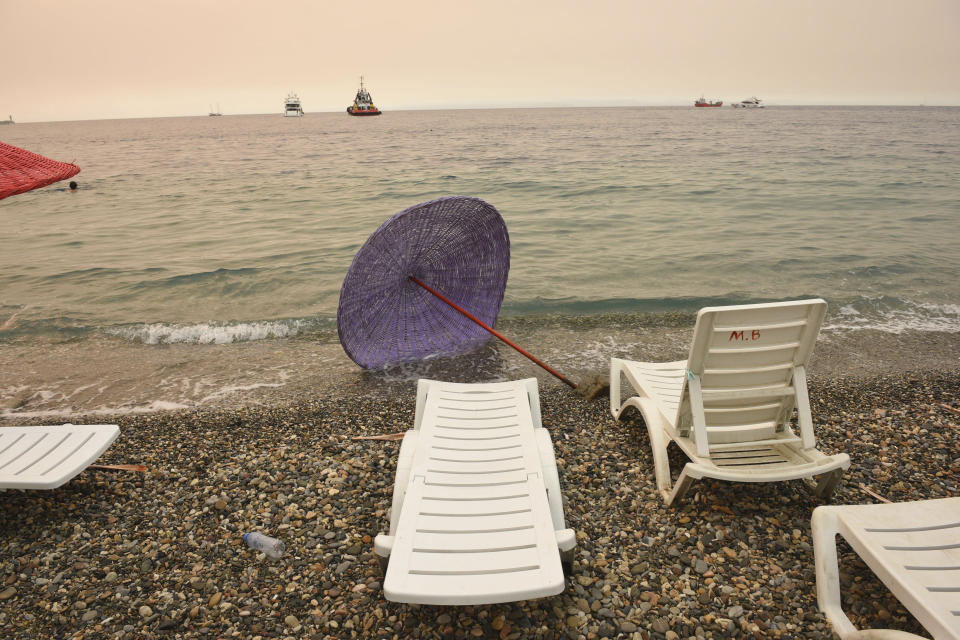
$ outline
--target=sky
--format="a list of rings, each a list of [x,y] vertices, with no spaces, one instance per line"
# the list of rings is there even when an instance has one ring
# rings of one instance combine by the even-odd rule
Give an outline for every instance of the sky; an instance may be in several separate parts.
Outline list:
[[[298,92],[306,112],[343,111],[352,101],[362,74],[377,106],[384,110],[552,106],[687,105],[701,95],[731,102],[757,95],[768,104],[895,104],[960,105],[960,0],[460,0],[0,0],[0,57],[4,61],[0,95],[0,120],[11,114],[17,122],[202,115],[218,105],[223,114],[279,113],[287,93]]]

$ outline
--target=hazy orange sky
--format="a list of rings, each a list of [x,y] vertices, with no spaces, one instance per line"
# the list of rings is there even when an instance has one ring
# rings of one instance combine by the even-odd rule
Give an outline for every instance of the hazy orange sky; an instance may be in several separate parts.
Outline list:
[[[404,109],[521,106],[688,104],[702,94],[730,102],[757,95],[769,104],[960,104],[960,0],[484,0],[478,3],[460,0],[228,0],[0,0],[0,55],[4,63],[0,94],[0,120],[11,114],[18,121],[201,115],[218,103],[223,113],[279,113],[288,91],[298,92],[306,112],[341,111],[351,102],[362,73],[377,105],[386,111]]]

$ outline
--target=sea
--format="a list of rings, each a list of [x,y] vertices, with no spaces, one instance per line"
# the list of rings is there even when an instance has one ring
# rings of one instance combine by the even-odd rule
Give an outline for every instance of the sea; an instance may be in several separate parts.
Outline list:
[[[2,127],[0,140],[82,168],[75,193],[63,182],[0,201],[0,418],[17,419],[83,414],[151,411],[300,398],[372,379],[409,381],[433,373],[469,379],[544,375],[510,350],[495,345],[463,358],[435,357],[447,370],[411,365],[380,372],[364,372],[346,357],[337,340],[336,313],[341,285],[355,253],[384,220],[409,206],[449,194],[482,198],[500,211],[511,238],[511,266],[498,326],[552,365],[580,375],[604,369],[610,357],[684,357],[697,308],[822,296],[830,305],[821,338],[906,345],[953,344],[960,331],[960,107],[770,107],[763,109],[655,107],[389,111],[376,118],[353,118],[344,113],[237,115],[36,123]],[[956,366],[954,350],[940,358],[939,365]]]

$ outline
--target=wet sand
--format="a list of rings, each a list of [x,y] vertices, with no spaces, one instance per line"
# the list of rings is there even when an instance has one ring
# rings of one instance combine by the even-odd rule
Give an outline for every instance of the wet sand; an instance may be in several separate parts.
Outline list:
[[[374,396],[398,385],[404,389],[420,377],[466,381],[509,379],[536,376],[546,388],[560,383],[505,345],[494,340],[477,352],[456,358],[441,358],[380,372],[364,372],[346,357],[333,332],[304,334],[296,337],[224,344],[146,344],[100,335],[68,340],[12,340],[0,343],[0,424],[26,423],[44,419],[67,418],[73,414],[106,415],[170,410],[260,405],[281,406],[339,391]],[[499,327],[505,334],[575,382],[595,374],[607,375],[610,357],[657,361],[685,359],[694,320],[692,314],[504,318]],[[808,371],[815,375],[873,375],[914,370],[955,369],[960,363],[960,334],[943,332],[906,332],[897,334],[874,330],[823,330]]]

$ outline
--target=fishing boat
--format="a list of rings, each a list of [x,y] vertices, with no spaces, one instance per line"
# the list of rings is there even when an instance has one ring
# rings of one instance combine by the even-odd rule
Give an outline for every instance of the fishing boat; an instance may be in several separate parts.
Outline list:
[[[299,117],[303,116],[303,111],[299,97],[294,92],[290,92],[290,94],[285,98],[284,115],[286,117]]]
[[[695,101],[695,107],[721,107],[723,104],[722,100],[716,99],[718,100],[711,101],[707,100],[702,96]]]
[[[376,108],[368,91],[364,88],[362,75],[360,81],[360,87],[355,97],[354,103],[346,109],[347,113],[354,116],[373,116],[382,114],[380,110]]]
[[[764,106],[759,98],[755,97],[755,96],[737,103],[732,103],[732,107],[743,108],[763,108]]]

